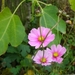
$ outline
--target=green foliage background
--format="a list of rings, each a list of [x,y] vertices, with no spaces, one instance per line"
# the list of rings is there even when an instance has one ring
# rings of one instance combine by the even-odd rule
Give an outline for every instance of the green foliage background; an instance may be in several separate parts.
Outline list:
[[[39,0],[43,2],[43,4],[42,5],[39,1],[39,5],[36,1],[38,0],[24,0],[26,1],[22,3],[20,7],[16,10],[16,8],[22,0],[5,0],[4,7],[1,11],[0,14],[0,63],[0,75],[34,75],[34,72],[37,75],[41,75],[39,74],[46,75],[61,75],[71,73],[75,73],[75,38],[75,27],[74,29],[75,20],[74,16],[75,12],[75,1],[73,0],[61,0],[61,3],[60,0]],[[49,48],[52,44],[56,44],[56,45],[60,43],[64,46],[66,47],[67,51],[64,57],[64,58],[63,62],[59,65],[60,64],[54,64],[50,66],[44,67],[38,65],[33,63],[32,59],[31,61],[31,56],[37,51],[34,48],[29,45],[28,46],[28,41],[27,36],[31,29],[35,27],[36,29],[39,25],[50,28],[56,36],[54,41],[49,44],[48,46]],[[72,21],[72,24],[66,24],[66,22],[64,21],[68,20],[68,19]],[[3,0],[1,1],[0,2],[0,8],[2,4],[1,4]],[[60,10],[63,12],[59,13],[59,11]],[[70,6],[71,4],[71,8],[70,10]],[[69,9],[66,8],[69,7]],[[66,16],[69,15],[69,17]],[[46,4],[47,2],[47,6]]]

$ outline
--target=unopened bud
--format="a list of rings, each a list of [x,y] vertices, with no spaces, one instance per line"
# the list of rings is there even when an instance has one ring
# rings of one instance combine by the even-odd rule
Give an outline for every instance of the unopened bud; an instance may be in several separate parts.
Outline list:
[[[70,20],[68,20],[65,22],[71,25],[72,23],[72,21]]]

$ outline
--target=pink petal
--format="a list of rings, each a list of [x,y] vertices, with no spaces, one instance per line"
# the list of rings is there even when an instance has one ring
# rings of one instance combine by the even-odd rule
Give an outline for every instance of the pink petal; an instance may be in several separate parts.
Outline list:
[[[58,45],[57,48],[58,52],[60,57],[64,55],[62,54],[65,54],[66,50],[66,48],[61,46],[62,45]]]
[[[37,36],[38,36],[38,32],[37,29],[33,28],[30,32]]]
[[[55,39],[55,35],[53,34],[49,36],[46,38],[46,41],[50,41],[50,42],[54,40]]]
[[[37,38],[38,36],[32,33],[29,33],[28,38],[31,37]]]
[[[51,51],[52,53],[57,52],[57,48],[56,45],[52,45],[51,47]]]
[[[57,58],[57,62],[60,64],[63,60],[63,58]]]
[[[48,62],[46,63],[42,63],[41,65],[43,66],[47,66],[52,64]]]
[[[51,63],[52,61],[52,57],[48,57],[47,59],[48,60],[46,61]]]
[[[43,51],[39,50],[37,53],[37,55],[41,58],[43,55]]]
[[[41,64],[40,60],[38,60],[40,59],[35,57],[33,60],[35,63],[40,64]]]
[[[54,36],[54,35],[49,36],[51,37],[47,37],[43,43],[43,46],[46,47],[49,43],[53,41],[55,37]]]
[[[39,48],[41,44],[42,43],[38,42],[37,43],[35,47],[35,49]]]
[[[39,27],[38,29],[39,33],[40,36],[42,33],[42,36],[46,36],[46,35],[49,31],[51,29],[43,27]]]
[[[36,41],[32,42],[34,41],[29,41],[28,43],[32,46],[36,46],[37,45]]]
[[[28,39],[31,41],[37,41],[37,38],[32,36],[28,36]]]
[[[31,41],[27,42],[32,46],[35,46],[36,49],[40,47],[39,46],[42,44],[38,41]]]
[[[42,58],[43,54],[41,50],[39,50],[36,54],[36,55],[32,57],[33,61],[35,61],[35,63],[40,64],[41,64],[40,59]]]
[[[49,33],[50,35],[49,31],[51,30],[49,28],[45,28],[43,29],[42,30],[42,35],[45,36]]]

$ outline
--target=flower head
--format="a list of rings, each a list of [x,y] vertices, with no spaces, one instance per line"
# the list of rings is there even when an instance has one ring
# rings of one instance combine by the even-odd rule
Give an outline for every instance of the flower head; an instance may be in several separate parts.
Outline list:
[[[52,31],[51,32],[49,28],[45,28],[45,27],[39,27],[38,29],[34,28],[30,32],[28,36],[29,42],[28,42],[31,46],[35,46],[36,49],[39,48],[41,44],[43,45],[43,47],[46,47],[50,42],[52,42],[54,39],[55,38],[55,35],[54,34],[52,34]],[[48,32],[50,31],[50,33],[48,34]],[[47,36],[47,34],[49,35]],[[42,43],[43,42],[43,44]],[[46,36],[47,36],[47,37]],[[46,38],[45,37],[46,37]]]
[[[51,51],[52,55],[53,62],[56,62],[61,63],[63,59],[62,57],[65,53],[66,51],[65,47],[60,46],[62,45],[57,45],[57,48],[56,45],[52,45],[51,48],[50,53]]]
[[[45,50],[43,51],[39,50],[36,55],[32,57],[33,61],[38,64],[40,64],[44,66],[51,65],[52,59],[52,54],[50,52],[50,55],[48,51],[50,50]]]

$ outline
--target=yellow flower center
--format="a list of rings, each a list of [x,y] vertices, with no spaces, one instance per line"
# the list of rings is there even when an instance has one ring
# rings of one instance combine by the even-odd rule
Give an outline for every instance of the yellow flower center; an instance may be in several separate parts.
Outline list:
[[[41,62],[44,63],[46,62],[46,58],[42,57],[44,58],[41,58]]]
[[[54,52],[53,56],[56,57],[58,57],[58,53],[56,52]]]
[[[44,41],[44,37],[42,36],[41,36],[37,39],[41,42]]]

